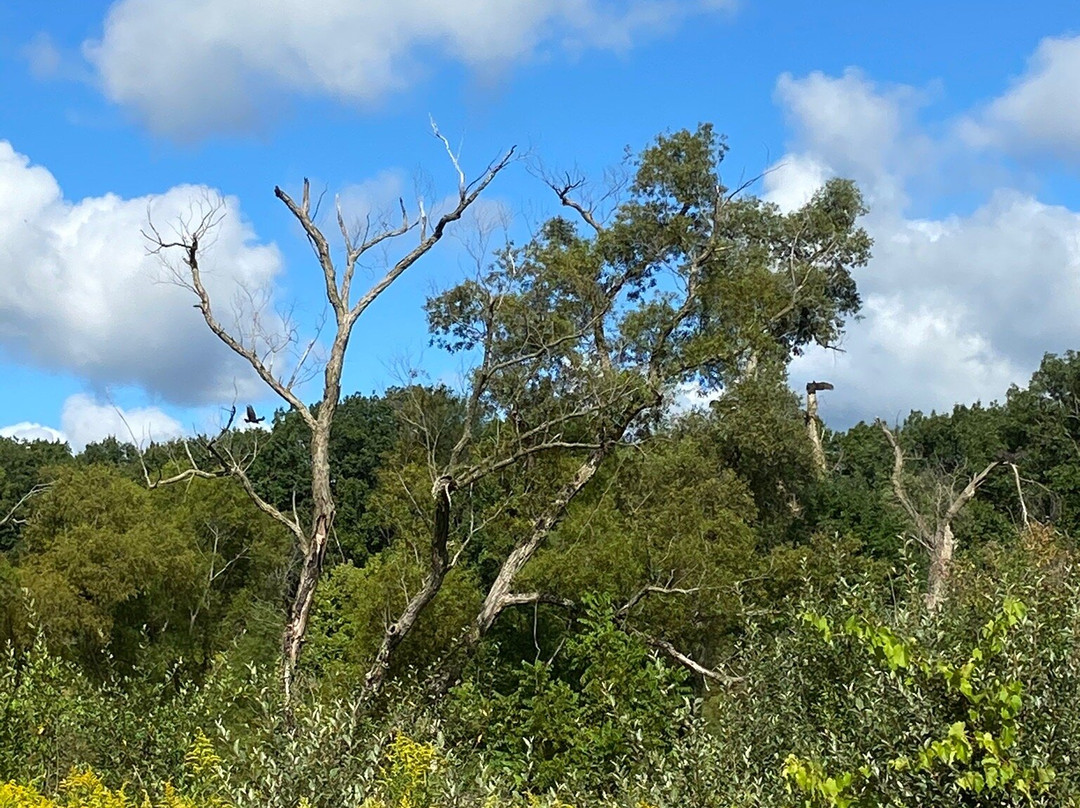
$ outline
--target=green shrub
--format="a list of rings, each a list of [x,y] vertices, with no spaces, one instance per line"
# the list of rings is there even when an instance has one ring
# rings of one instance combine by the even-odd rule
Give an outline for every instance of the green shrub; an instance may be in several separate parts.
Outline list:
[[[199,685],[141,672],[104,683],[51,654],[42,644],[0,660],[0,781],[13,780],[6,797],[11,806],[75,808],[62,784],[72,769],[91,765],[107,795],[147,793],[154,804],[179,793],[199,807],[216,801],[240,808],[525,808],[553,805],[675,808],[783,808],[787,806],[1061,806],[1080,800],[1080,769],[1074,751],[1080,732],[1080,598],[1069,545],[1050,533],[1031,531],[1013,546],[991,546],[956,568],[956,593],[943,612],[930,617],[922,605],[919,570],[901,571],[890,587],[838,580],[825,597],[808,590],[801,599],[745,625],[732,665],[741,680],[694,695],[690,680],[615,623],[610,604],[596,599],[554,658],[467,679],[448,699],[433,703],[419,686],[397,679],[376,709],[343,694],[343,687],[306,689],[286,712],[274,672],[219,666]]]
[[[580,622],[579,631],[569,636],[557,662],[524,663],[513,678],[511,687],[502,692],[490,688],[491,682],[472,681],[457,688],[448,707],[448,728],[456,743],[474,747],[494,770],[505,773],[517,787],[538,790],[569,788],[586,792],[607,791],[620,776],[635,771],[650,750],[667,750],[692,716],[691,692],[685,673],[658,660],[643,642],[614,626],[611,603],[595,599]]]

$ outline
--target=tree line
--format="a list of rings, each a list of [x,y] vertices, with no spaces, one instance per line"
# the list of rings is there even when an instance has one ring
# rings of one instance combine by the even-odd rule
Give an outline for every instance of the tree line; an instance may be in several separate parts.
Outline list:
[[[873,245],[858,222],[866,207],[852,182],[831,180],[803,207],[787,213],[720,177],[727,146],[708,125],[660,136],[631,162],[628,180],[594,206],[581,177],[543,174],[561,210],[524,243],[494,250],[469,277],[425,302],[431,342],[469,365],[461,388],[409,382],[379,395],[342,395],[341,378],[354,323],[401,274],[423,258],[509,164],[512,150],[469,180],[450,149],[459,192],[447,212],[405,212],[395,225],[349,228],[338,210],[339,244],[323,233],[305,182],[300,200],[276,191],[309,240],[333,322],[329,349],[295,338],[292,364],[263,364],[273,334],[226,329],[200,279],[204,248],[222,211],[212,205],[166,240],[151,225],[150,242],[191,293],[206,323],[284,402],[265,431],[234,429],[236,407],[219,433],[140,447],[112,437],[73,455],[63,443],[0,440],[0,637],[8,649],[0,694],[9,727],[0,739],[0,778],[39,778],[55,789],[70,765],[90,763],[118,778],[182,777],[186,743],[203,737],[203,753],[237,767],[228,801],[340,801],[353,757],[374,756],[377,777],[363,781],[389,806],[421,803],[421,781],[397,771],[406,738],[427,739],[409,755],[461,746],[482,762],[457,765],[510,801],[526,791],[656,800],[759,804],[885,805],[884,798],[1000,805],[1069,788],[1073,775],[1052,721],[1023,723],[1024,682],[1037,701],[1062,703],[1077,683],[1069,661],[1057,679],[1045,672],[1047,657],[1065,653],[1074,537],[1080,517],[1080,354],[1048,355],[1025,388],[1012,388],[1003,401],[830,431],[819,418],[830,384],[788,379],[788,363],[809,345],[833,346],[861,305],[855,280]],[[392,244],[402,248],[362,294],[351,289],[358,270]],[[87,733],[108,718],[131,751],[103,750]],[[447,774],[438,787],[479,798],[480,792]],[[300,400],[300,382],[322,379],[317,401]],[[680,406],[686,388],[708,394],[707,406]],[[708,766],[730,769],[737,781],[709,781]],[[270,777],[284,767],[296,781]]]

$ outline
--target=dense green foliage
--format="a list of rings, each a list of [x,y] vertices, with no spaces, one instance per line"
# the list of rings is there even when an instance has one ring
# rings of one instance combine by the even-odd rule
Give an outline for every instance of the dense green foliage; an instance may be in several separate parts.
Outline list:
[[[192,461],[213,465],[205,439],[137,448],[110,438],[73,456],[65,445],[0,439],[0,785],[0,806],[152,805],[405,807],[528,805],[712,806],[1063,805],[1080,801],[1080,771],[1073,750],[1080,738],[1080,581],[1075,570],[1080,510],[1080,355],[1047,356],[1027,387],[1012,389],[1004,402],[910,416],[893,431],[906,460],[900,476],[913,508],[932,521],[978,471],[1002,461],[952,522],[958,548],[943,609],[924,603],[928,557],[894,485],[894,453],[883,430],[867,423],[824,435],[826,470],[816,469],[802,403],[787,385],[786,364],[805,344],[834,342],[860,304],[852,271],[869,255],[858,191],[849,183],[832,181],[803,209],[789,215],[750,195],[727,195],[718,174],[726,148],[708,126],[659,138],[634,164],[635,178],[607,223],[591,227],[553,218],[530,243],[498,254],[488,272],[432,298],[427,307],[434,343],[481,359],[466,393],[421,384],[343,400],[334,418],[330,452],[337,512],[293,704],[284,705],[277,674],[281,629],[301,556],[287,531],[256,507],[237,480],[226,475],[154,487]],[[224,434],[265,501],[303,521],[311,514],[308,434],[294,413],[278,412],[267,432]],[[431,578],[432,487],[445,471],[470,481],[453,491],[446,533],[454,563],[393,657],[387,686],[375,698],[362,698],[361,687],[389,627]],[[461,646],[508,558],[541,523],[547,531],[513,581],[517,596],[467,655]],[[720,393],[707,407],[683,412],[671,400],[690,382]],[[584,467],[591,475],[561,510],[550,505]]]

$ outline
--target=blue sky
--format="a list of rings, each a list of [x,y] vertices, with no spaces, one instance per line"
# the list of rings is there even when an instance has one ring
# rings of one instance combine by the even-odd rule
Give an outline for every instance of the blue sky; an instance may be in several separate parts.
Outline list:
[[[1010,383],[1024,383],[1044,352],[1080,348],[1080,98],[1080,16],[1071,2],[998,2],[818,3],[748,0],[399,0],[393,4],[358,0],[125,0],[44,3],[6,0],[0,14],[0,434],[59,434],[77,446],[120,429],[118,407],[138,436],[164,437],[211,426],[235,396],[276,406],[209,335],[183,291],[164,283],[139,234],[150,208],[164,222],[207,194],[225,195],[230,215],[216,246],[215,288],[227,300],[237,282],[265,289],[279,306],[294,301],[300,325],[310,326],[321,310],[317,270],[296,226],[272,193],[275,183],[297,193],[303,176],[356,212],[403,197],[437,199],[454,190],[454,176],[427,122],[432,115],[473,172],[516,143],[553,168],[578,167],[594,177],[661,131],[711,121],[730,138],[729,179],[772,170],[756,190],[784,206],[797,206],[829,175],[858,179],[873,207],[866,223],[878,242],[873,263],[861,274],[866,316],[850,327],[842,354],[810,353],[792,366],[793,385],[821,376],[838,384],[821,411],[832,425],[1001,397]],[[403,278],[362,318],[350,350],[345,390],[382,390],[403,358],[420,363],[436,378],[454,376],[453,364],[427,350],[421,306],[426,293],[459,279],[470,261],[459,240],[449,240]],[[480,216],[511,215],[517,234],[553,208],[545,188],[518,164],[493,185]]]

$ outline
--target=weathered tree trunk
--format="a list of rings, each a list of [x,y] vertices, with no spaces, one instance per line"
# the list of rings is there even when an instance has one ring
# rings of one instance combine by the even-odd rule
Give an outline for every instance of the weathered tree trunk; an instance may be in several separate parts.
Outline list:
[[[941,605],[947,595],[948,586],[956,544],[951,525],[962,510],[974,497],[978,489],[985,481],[993,470],[1000,465],[1000,461],[992,461],[980,472],[974,476],[950,504],[945,514],[939,521],[931,543],[931,559],[927,584],[927,606],[930,611],[936,611]]]
[[[926,604],[929,611],[935,612],[939,609],[946,599],[956,542],[950,524],[944,524],[935,532],[930,551],[930,562],[927,581]]]
[[[436,481],[433,491],[435,510],[429,573],[422,588],[409,602],[397,621],[386,628],[379,651],[365,676],[364,695],[368,697],[375,695],[381,687],[388,671],[393,653],[412,629],[424,610],[438,592],[450,568],[450,561],[447,549],[450,525],[452,481],[445,476]]]
[[[816,400],[811,407],[808,403],[807,426],[808,436],[811,444],[813,464],[815,472],[819,478],[826,476],[827,466],[819,428],[816,415]]]
[[[815,472],[819,478],[825,477],[827,472],[826,460],[823,447],[820,422],[818,416],[818,405],[817,394],[819,389],[832,389],[832,384],[826,388],[821,386],[816,382],[811,382],[806,385],[807,396],[806,423],[808,435],[811,446]]]
[[[302,549],[304,558],[282,639],[282,678],[286,702],[291,699],[295,670],[304,642],[317,587],[321,577],[336,510],[330,479],[330,430],[340,390],[340,378],[344,349],[344,343],[332,355],[326,369],[326,386],[327,396],[322,403],[311,436],[313,522],[310,537]]]
[[[478,640],[487,633],[502,610],[506,607],[511,588],[517,576],[554,529],[562,520],[571,501],[592,479],[613,448],[613,444],[605,444],[590,454],[571,480],[566,483],[535,523],[529,537],[512,551],[502,565],[486,596],[483,604],[473,623],[472,635]]]
[[[320,514],[317,518],[317,523],[311,539],[311,545],[306,553],[290,609],[289,617],[284,630],[282,644],[282,679],[286,703],[291,700],[295,670],[306,635],[311,609],[322,571],[329,532],[328,526],[333,515]]]
[[[927,521],[908,496],[903,480],[904,460],[902,451],[896,438],[884,423],[879,421],[879,425],[893,449],[894,455],[892,482],[895,495],[916,526],[916,538],[928,550],[930,557],[925,600],[929,612],[936,612],[946,600],[956,543],[951,525],[963,509],[974,497],[978,489],[1000,462],[993,461],[971,479],[960,493],[953,497],[944,514],[935,515],[935,528],[931,530]]]
[[[344,242],[344,267],[336,267],[328,239],[313,220],[309,181],[305,179],[299,205],[278,186],[273,190],[301,225],[318,260],[329,306],[334,316],[334,337],[325,369],[325,382],[317,413],[306,405],[294,389],[318,340],[317,334],[299,352],[299,358],[289,377],[274,373],[272,358],[281,350],[280,335],[261,331],[257,319],[252,328],[269,346],[279,345],[267,354],[257,350],[249,335],[231,333],[216,319],[209,294],[203,284],[200,265],[201,243],[219,223],[224,203],[210,205],[195,222],[181,222],[176,240],[165,240],[151,222],[147,236],[153,252],[162,255],[174,249],[181,250],[186,271],[169,265],[176,281],[196,295],[198,308],[211,332],[248,363],[259,377],[299,415],[311,434],[312,520],[310,531],[301,526],[295,512],[290,517],[260,495],[247,474],[248,465],[210,442],[207,447],[222,466],[217,473],[194,467],[153,485],[143,464],[148,486],[178,482],[196,477],[235,476],[257,508],[291,532],[304,557],[282,638],[282,677],[286,701],[291,698],[297,664],[303,644],[334,521],[335,503],[331,484],[329,446],[333,417],[340,399],[343,362],[353,328],[358,318],[395,280],[435,246],[450,224],[457,221],[502,170],[508,166],[515,153],[514,147],[488,166],[481,176],[469,183],[447,139],[433,125],[433,133],[445,148],[459,180],[457,204],[432,222],[421,204],[419,218],[411,222],[402,201],[402,224],[356,234],[349,231],[339,204],[336,217]],[[363,295],[353,301],[352,284],[359,260],[370,251],[417,230],[420,241],[386,269]]]

